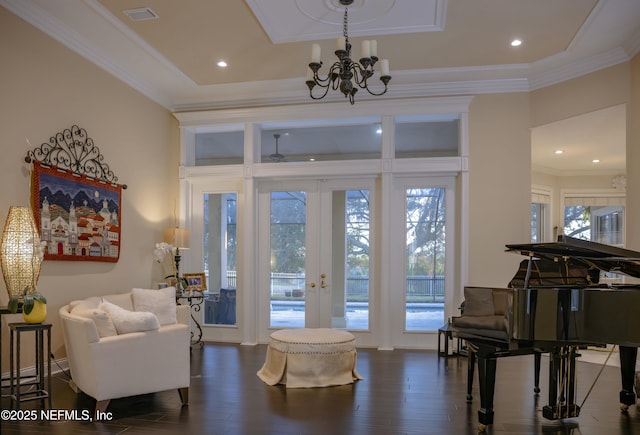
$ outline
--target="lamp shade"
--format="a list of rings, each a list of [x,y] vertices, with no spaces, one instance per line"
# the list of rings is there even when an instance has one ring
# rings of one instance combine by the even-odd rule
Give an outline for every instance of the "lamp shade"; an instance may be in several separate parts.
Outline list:
[[[173,246],[180,249],[189,249],[189,245],[190,233],[188,229],[179,228],[168,228],[164,230],[164,242]]]
[[[40,254],[40,242],[39,233],[35,223],[31,209],[27,207],[11,206],[5,223],[0,250],[2,271],[5,283],[10,296],[17,296],[22,294],[27,286],[31,291],[35,291],[35,287],[39,277],[42,258]]]

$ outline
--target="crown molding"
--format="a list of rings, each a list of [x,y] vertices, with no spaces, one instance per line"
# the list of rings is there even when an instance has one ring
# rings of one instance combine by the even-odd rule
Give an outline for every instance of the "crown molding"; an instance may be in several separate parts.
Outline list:
[[[559,54],[532,64],[531,69],[532,71],[529,77],[530,90],[535,90],[556,84],[622,63],[629,61],[630,58],[623,48],[618,47],[612,50],[589,57],[563,62],[563,58],[570,57],[568,52],[564,52]]]
[[[595,170],[591,169],[587,170],[561,170],[544,166],[532,165],[532,172],[536,173],[549,175],[559,177],[567,177],[590,176],[611,176],[624,175],[626,170],[615,169]]]
[[[384,113],[392,112],[397,115],[411,115],[415,114],[426,115],[441,115],[445,113],[457,114],[467,113],[473,97],[469,96],[458,96],[454,97],[413,98],[403,100],[402,106],[396,107],[393,100],[372,100],[360,103],[357,115],[354,115],[351,106],[343,100],[339,102],[319,103],[310,102],[306,97],[301,105],[287,105],[267,107],[241,107],[221,110],[217,109],[174,112],[173,116],[179,121],[181,128],[195,128],[217,124],[231,124],[242,125],[255,119],[261,119],[263,123],[280,123],[290,119],[292,112],[298,113],[296,124],[309,120],[316,122],[323,119],[332,119],[331,125],[335,124],[336,115],[353,118],[355,116],[359,118],[370,117],[377,119]]]
[[[630,58],[635,57],[640,51],[640,31],[637,32],[625,43],[623,47],[628,54]]]

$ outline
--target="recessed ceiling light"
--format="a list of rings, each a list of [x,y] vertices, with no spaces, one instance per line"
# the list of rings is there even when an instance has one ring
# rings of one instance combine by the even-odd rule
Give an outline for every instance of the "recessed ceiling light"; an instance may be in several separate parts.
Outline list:
[[[227,67],[228,65],[226,61],[222,60],[221,60],[217,62],[217,66],[223,68]]]
[[[564,151],[560,149],[556,150],[553,152],[558,155],[563,154]]]
[[[382,132],[382,130],[383,129],[379,128],[376,130],[376,134],[381,134]]]
[[[518,39],[515,39],[511,41],[511,46],[516,47],[521,45],[522,44],[522,40]]]
[[[593,158],[592,163],[600,163],[600,160],[598,159],[594,159]]]

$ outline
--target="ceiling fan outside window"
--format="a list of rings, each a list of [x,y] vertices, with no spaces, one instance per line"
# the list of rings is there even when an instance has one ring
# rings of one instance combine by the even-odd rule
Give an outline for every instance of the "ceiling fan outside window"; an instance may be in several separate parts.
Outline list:
[[[275,153],[269,155],[268,157],[271,161],[276,162],[286,162],[287,160],[284,155],[280,154],[279,151],[279,139],[281,135],[276,133],[272,136],[275,138]]]

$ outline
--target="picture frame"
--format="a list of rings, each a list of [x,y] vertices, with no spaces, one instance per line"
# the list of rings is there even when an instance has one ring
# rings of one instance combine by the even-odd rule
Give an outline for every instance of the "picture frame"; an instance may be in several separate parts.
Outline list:
[[[199,291],[203,291],[207,289],[206,280],[206,276],[204,272],[200,272],[196,273],[183,273],[182,278],[186,281],[187,285],[186,291],[194,290]]]

